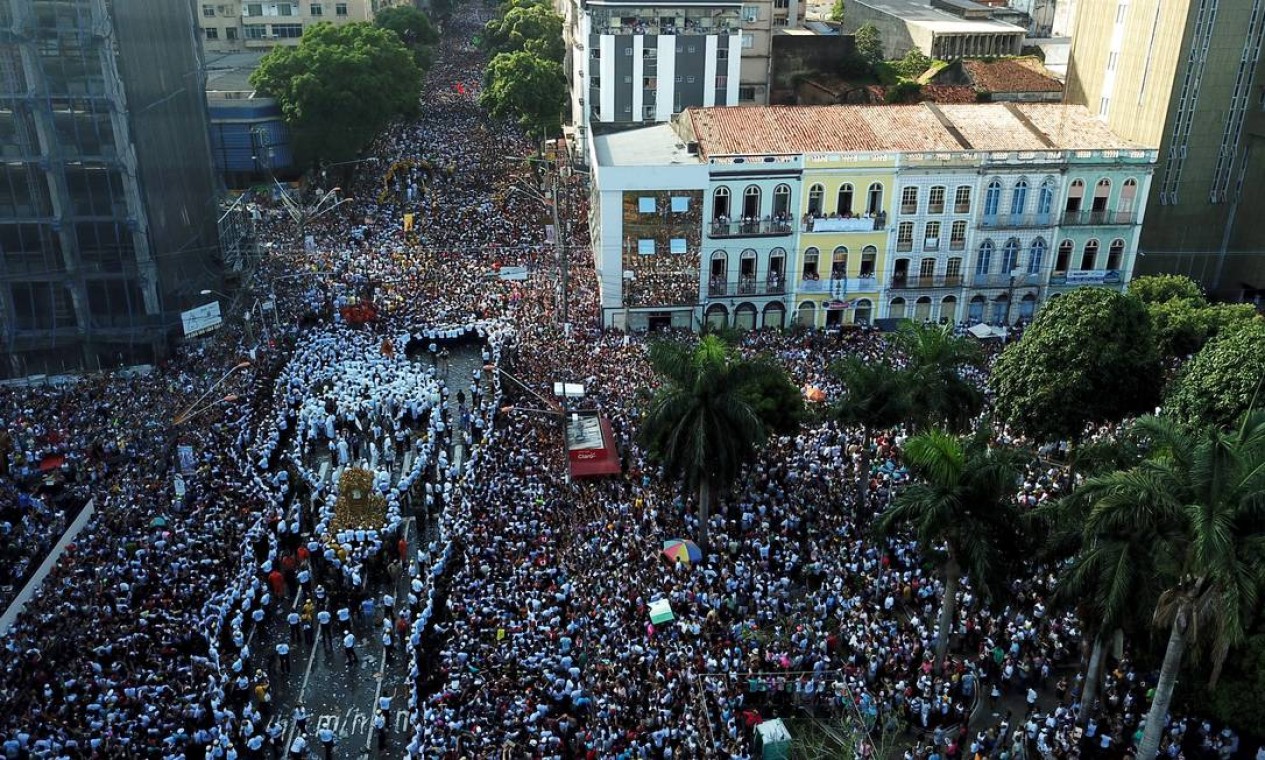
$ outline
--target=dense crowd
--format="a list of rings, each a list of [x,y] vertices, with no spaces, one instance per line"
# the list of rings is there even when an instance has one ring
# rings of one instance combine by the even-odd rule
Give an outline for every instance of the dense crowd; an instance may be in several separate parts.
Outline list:
[[[564,236],[571,245],[570,327],[561,326],[554,247],[546,241],[537,167],[512,159],[533,149],[514,128],[489,123],[475,104],[482,72],[469,17],[460,16],[449,27],[422,94],[423,117],[392,128],[378,140],[344,207],[306,222],[302,240],[278,203],[260,197],[258,233],[270,253],[250,286],[273,297],[278,317],[256,351],[235,327],[146,374],[104,373],[56,388],[0,389],[0,416],[6,431],[0,514],[12,575],[39,559],[75,504],[93,500],[96,513],[4,639],[0,684],[0,747],[6,757],[263,757],[269,751],[313,752],[325,740],[296,713],[288,745],[271,708],[270,681],[289,674],[289,645],[343,647],[349,666],[357,656],[355,630],[375,630],[410,657],[408,757],[639,758],[749,758],[753,727],[769,716],[823,716],[872,729],[856,756],[867,758],[894,742],[908,760],[1010,758],[1020,749],[1052,758],[1103,757],[1135,743],[1151,677],[1115,659],[1094,714],[1078,726],[1081,631],[1076,617],[1051,605],[1057,577],[1041,567],[1012,585],[1006,605],[990,606],[963,584],[946,669],[932,671],[941,581],[926,563],[928,549],[907,538],[876,540],[870,524],[910,476],[902,463],[903,428],[873,435],[817,420],[773,441],[710,515],[708,547],[698,562],[673,562],[660,552],[665,540],[695,536],[699,521],[688,496],[654,467],[634,441],[654,380],[642,337],[598,330],[593,263],[584,255],[587,194],[579,176],[563,180]],[[834,398],[842,390],[827,368],[841,356],[902,359],[879,331],[833,333],[757,332],[742,337],[741,351],[774,357],[795,381]],[[584,384],[584,405],[610,417],[624,457],[625,473],[609,479],[571,481],[558,420],[537,410],[558,380]],[[1174,716],[1165,752],[1228,756],[1239,749],[1237,736],[1193,718]],[[340,517],[338,478],[359,464],[384,507],[374,520],[351,525]],[[1014,497],[1032,509],[1067,490],[1064,472],[1034,454]],[[460,341],[475,342],[485,364],[469,377],[448,375],[442,353]],[[251,629],[283,619],[292,635],[269,652],[252,651]],[[399,526],[406,513],[430,524],[433,539],[410,547]],[[345,308],[368,300],[379,309],[376,323],[354,325]],[[681,289],[675,272],[646,272],[638,287]],[[390,601],[372,590],[402,576],[408,593]],[[526,266],[527,280],[513,283],[496,275],[505,266]],[[667,602],[672,619],[651,622],[650,608]],[[306,601],[290,610],[279,603],[298,594]]]

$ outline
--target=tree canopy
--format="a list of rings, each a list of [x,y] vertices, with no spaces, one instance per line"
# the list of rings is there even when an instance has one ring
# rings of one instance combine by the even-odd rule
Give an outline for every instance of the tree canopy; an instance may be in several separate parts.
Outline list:
[[[879,30],[871,23],[867,22],[859,27],[854,34],[854,41],[856,52],[868,65],[873,66],[883,60],[883,54],[882,43]]]
[[[408,48],[413,51],[415,60],[422,69],[429,68],[431,60],[431,46],[438,42],[439,35],[426,14],[410,5],[387,7],[377,12],[374,21],[375,26],[393,31]]]
[[[1210,339],[1224,330],[1257,318],[1253,306],[1246,304],[1210,304],[1197,282],[1185,276],[1165,274],[1140,277],[1130,282],[1129,293],[1144,302],[1151,318],[1158,348],[1164,357],[1184,357],[1193,354]]]
[[[530,134],[540,137],[549,134],[554,134],[561,130],[561,115],[565,105],[567,90],[566,79],[561,64],[541,57],[527,50],[497,54],[489,64],[485,76],[485,86],[480,95],[480,102],[494,118],[515,120]]]
[[[494,53],[509,53],[525,50],[547,60],[562,64],[565,54],[565,45],[563,31],[564,19],[547,5],[536,3],[508,6],[503,15],[487,22],[483,39],[485,45]]]
[[[979,413],[984,401],[982,391],[961,374],[964,369],[982,364],[983,356],[978,343],[972,338],[956,335],[949,325],[921,325],[906,321],[896,335],[896,344],[907,357],[905,390],[908,394],[908,410],[911,421],[921,430],[931,426],[941,426],[953,432],[965,432]]]
[[[1258,408],[1265,407],[1265,399],[1258,398],[1265,373],[1265,322],[1256,317],[1222,333],[1205,345],[1183,369],[1169,387],[1164,403],[1165,413],[1192,424],[1205,423],[1224,426],[1233,423],[1255,400]]]
[[[293,134],[296,150],[304,162],[315,160],[341,161],[353,159],[392,119],[417,113],[423,72],[395,32],[358,22],[339,26],[324,22],[306,28],[298,46],[277,46],[264,57],[249,81],[260,93],[276,99]]]
[[[1051,301],[1038,314],[1021,339],[1007,348],[997,361],[990,382],[996,394],[996,408],[1001,419],[1037,441],[1078,440],[1088,423],[1115,421],[1133,413],[1153,409],[1160,393],[1161,367],[1149,318],[1141,301],[1110,289],[1082,287]]]

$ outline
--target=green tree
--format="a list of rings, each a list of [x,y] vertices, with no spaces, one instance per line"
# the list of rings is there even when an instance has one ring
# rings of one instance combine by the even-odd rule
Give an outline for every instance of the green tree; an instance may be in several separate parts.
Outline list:
[[[830,372],[843,384],[843,394],[830,411],[840,424],[861,427],[863,437],[859,467],[857,474],[858,501],[863,513],[868,509],[868,484],[870,475],[872,438],[877,431],[894,427],[906,421],[909,411],[908,376],[885,361],[867,361],[853,355],[833,365]]]
[[[298,46],[277,46],[264,56],[249,82],[262,94],[276,99],[295,139],[295,147],[303,163],[319,159],[331,161],[352,160],[393,118],[416,115],[423,72],[395,33],[362,22],[338,26],[322,22],[306,28]]]
[[[1130,281],[1128,288],[1130,294],[1138,298],[1145,304],[1160,303],[1177,300],[1198,304],[1206,304],[1206,298],[1201,286],[1194,280],[1184,275],[1166,274],[1139,276]]]
[[[501,17],[492,19],[485,24],[484,43],[493,53],[509,53],[525,50],[547,60],[562,64],[565,54],[565,45],[563,33],[564,19],[545,4],[531,4],[509,7]]]
[[[916,48],[911,48],[895,65],[896,70],[904,77],[908,79],[915,79],[924,73],[932,64],[932,59]]]
[[[941,430],[931,430],[906,440],[904,453],[914,480],[898,492],[891,506],[879,516],[875,524],[878,533],[889,536],[905,525],[911,528],[921,548],[945,546],[940,565],[944,586],[936,636],[934,671],[942,673],[956,612],[956,596],[964,570],[975,590],[990,599],[1023,543],[1018,512],[1013,495],[1019,474],[1013,450],[990,447],[988,431],[963,440]]]
[[[561,64],[540,57],[530,52],[523,50],[510,53],[502,53],[495,56],[486,69],[485,86],[480,95],[480,104],[488,110],[494,118],[515,120],[531,135],[538,137],[559,133],[561,126],[561,115],[565,105],[567,85]]]
[[[407,47],[413,52],[415,61],[422,70],[429,68],[431,61],[431,46],[438,42],[439,35],[425,13],[409,5],[387,7],[381,10],[375,15],[374,24],[379,27],[393,31]]]
[[[672,341],[655,342],[649,346],[649,360],[661,383],[641,424],[639,439],[670,476],[680,478],[687,489],[697,493],[700,547],[708,547],[707,531],[713,487],[729,488],[744,463],[751,460],[767,438],[767,427],[750,401],[750,389],[763,383],[768,372],[781,371],[768,363],[746,361],[715,335],[703,335],[695,345]]]
[[[881,38],[879,30],[871,23],[867,22],[858,28],[854,34],[854,44],[857,53],[871,68],[883,60],[883,51]]]
[[[1141,301],[1106,288],[1078,288],[1045,305],[1019,341],[1009,346],[997,361],[990,382],[996,394],[996,409],[1002,420],[1037,441],[1069,440],[1075,445],[1088,423],[1115,421],[1129,414],[1154,408],[1161,382],[1161,368],[1148,316]]]
[[[1265,534],[1262,530],[1262,496],[1265,492],[1265,413],[1246,413],[1232,431],[1214,427],[1188,428],[1168,418],[1147,417],[1138,423],[1151,444],[1147,458],[1133,468],[1088,480],[1081,488],[1094,504],[1085,525],[1090,534],[1124,535],[1134,531],[1148,535],[1163,589],[1154,608],[1154,624],[1169,631],[1168,644],[1138,753],[1137,760],[1155,760],[1185,649],[1203,643],[1212,654],[1212,669],[1208,688],[1214,689],[1229,648],[1244,642],[1246,625],[1258,603],[1265,578]]]
[[[783,435],[795,433],[806,417],[803,395],[774,361],[762,358],[753,360],[754,364],[762,365],[745,392],[748,402],[760,417],[768,431]]]
[[[842,24],[845,16],[845,5],[844,0],[835,0],[830,12],[830,20],[834,22]]]
[[[1250,406],[1259,393],[1265,372],[1265,321],[1254,317],[1208,342],[1182,370],[1169,387],[1165,400],[1165,413],[1191,424],[1202,423],[1225,425],[1232,423]]]
[[[907,322],[900,327],[895,343],[907,358],[906,368],[909,417],[920,430],[936,425],[958,433],[965,432],[979,413],[983,404],[983,393],[975,384],[963,377],[963,370],[982,365],[983,356],[978,344],[974,339],[956,335],[949,325],[923,325]]]

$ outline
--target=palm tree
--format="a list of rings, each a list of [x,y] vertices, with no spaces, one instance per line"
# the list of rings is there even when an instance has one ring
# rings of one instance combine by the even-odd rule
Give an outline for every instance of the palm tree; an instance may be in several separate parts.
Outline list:
[[[984,361],[979,346],[973,339],[956,335],[949,325],[922,325],[905,322],[897,333],[895,343],[907,358],[907,364],[910,416],[917,428],[924,429],[936,424],[958,434],[967,431],[983,406],[983,394],[979,387],[961,375],[963,367],[979,366]]]
[[[1210,427],[1192,431],[1167,418],[1145,417],[1136,424],[1151,445],[1150,454],[1135,467],[1089,480],[1082,488],[1095,504],[1086,523],[1087,532],[1121,534],[1131,530],[1149,533],[1163,589],[1152,615],[1155,626],[1168,627],[1169,637],[1161,671],[1136,760],[1155,760],[1185,648],[1204,637],[1213,657],[1209,688],[1214,688],[1229,648],[1245,640],[1245,626],[1257,604],[1265,575],[1265,412],[1248,412],[1236,429],[1228,431]]]
[[[767,426],[751,403],[751,388],[765,382],[765,374],[781,371],[767,362],[747,362],[715,335],[704,335],[695,346],[669,340],[650,344],[649,360],[662,382],[641,425],[640,439],[653,456],[661,462],[668,474],[681,478],[686,488],[698,492],[699,544],[706,550],[708,518],[713,486],[727,487],[736,477],[743,463],[752,459],[767,437]]]
[[[831,366],[832,373],[844,386],[844,395],[833,405],[832,414],[842,424],[860,427],[864,434],[858,478],[858,502],[863,513],[868,506],[868,483],[870,471],[870,445],[875,431],[892,428],[906,420],[909,406],[905,374],[884,361],[868,363],[853,355]]]
[[[936,428],[908,439],[903,454],[916,481],[901,489],[891,506],[876,520],[876,531],[889,536],[900,526],[910,526],[924,552],[940,545],[945,546],[940,568],[944,579],[944,591],[936,636],[935,671],[942,672],[956,610],[956,596],[964,570],[979,593],[988,598],[1014,555],[1022,551],[1022,535],[1013,493],[1018,476],[1014,451],[988,445],[988,430],[961,439]]]

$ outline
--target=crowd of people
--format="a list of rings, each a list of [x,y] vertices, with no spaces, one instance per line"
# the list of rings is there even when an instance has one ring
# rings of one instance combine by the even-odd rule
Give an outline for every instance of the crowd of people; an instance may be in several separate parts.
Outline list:
[[[775,439],[718,502],[701,559],[675,562],[660,551],[666,540],[696,536],[699,526],[690,497],[657,470],[635,439],[655,379],[642,337],[600,330],[582,179],[563,181],[568,217],[559,233],[571,244],[570,325],[564,327],[543,209],[529,190],[540,183],[528,140],[511,126],[490,123],[476,105],[482,64],[469,8],[450,21],[422,94],[422,117],[392,127],[375,143],[345,206],[306,223],[302,241],[278,203],[260,197],[257,233],[269,252],[250,286],[272,296],[278,317],[265,337],[230,328],[145,374],[104,373],[56,388],[0,389],[0,417],[8,434],[0,483],[0,533],[54,535],[70,511],[53,506],[58,493],[95,505],[95,514],[6,636],[0,660],[0,748],[6,758],[248,757],[316,751],[326,740],[298,714],[288,743],[271,708],[271,684],[289,676],[290,646],[343,646],[349,666],[357,658],[355,628],[375,630],[409,656],[409,758],[750,758],[753,728],[769,717],[823,718],[867,729],[856,756],[904,750],[907,760],[1013,757],[1020,750],[1053,758],[1110,757],[1136,742],[1151,679],[1124,659],[1114,661],[1092,715],[1079,715],[1081,624],[1050,601],[1058,577],[1045,567],[1014,583],[1005,606],[990,606],[963,584],[946,669],[932,668],[941,582],[912,538],[876,539],[870,524],[910,477],[902,461],[903,428],[870,436],[825,420]],[[830,400],[843,390],[827,368],[844,355],[902,360],[881,332],[859,330],[833,334],[764,331],[744,335],[740,350],[771,357]],[[601,480],[572,480],[552,393],[559,380],[584,385],[583,402],[610,418],[624,458],[624,474]],[[1227,756],[1239,749],[1237,737],[1196,718],[1174,715],[1165,748],[1170,758],[1187,750]],[[357,525],[340,518],[338,478],[357,464],[369,472],[384,511]],[[1014,498],[1031,509],[1067,491],[1064,471],[1033,455]],[[461,340],[476,343],[484,361],[469,377],[448,375],[442,353]],[[293,634],[268,653],[252,651],[251,628],[284,620]],[[26,549],[13,541],[14,567],[38,560],[51,541],[40,537]],[[427,523],[429,539],[410,545],[400,528],[404,514]],[[349,322],[345,306],[373,302],[378,318],[366,326]],[[408,592],[390,602],[371,591],[383,577],[403,582]],[[647,272],[641,286],[680,288],[672,272]],[[524,282],[497,276],[507,265],[527,268]],[[210,389],[240,401],[197,405]]]

